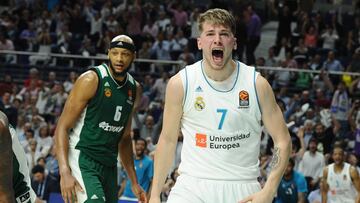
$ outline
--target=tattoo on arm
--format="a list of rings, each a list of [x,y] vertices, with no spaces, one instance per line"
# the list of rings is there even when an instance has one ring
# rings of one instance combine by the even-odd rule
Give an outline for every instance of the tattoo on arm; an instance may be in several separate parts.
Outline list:
[[[271,169],[273,170],[277,168],[280,162],[280,158],[279,153],[280,155],[280,149],[278,147],[274,147],[274,150],[272,158],[270,164]]]

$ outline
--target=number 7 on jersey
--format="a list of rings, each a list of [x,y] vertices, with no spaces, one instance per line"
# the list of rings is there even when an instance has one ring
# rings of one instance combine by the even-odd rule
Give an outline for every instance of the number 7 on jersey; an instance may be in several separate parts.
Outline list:
[[[217,113],[221,113],[221,117],[219,122],[218,129],[221,130],[222,129],[225,118],[227,111],[227,109],[217,109]]]

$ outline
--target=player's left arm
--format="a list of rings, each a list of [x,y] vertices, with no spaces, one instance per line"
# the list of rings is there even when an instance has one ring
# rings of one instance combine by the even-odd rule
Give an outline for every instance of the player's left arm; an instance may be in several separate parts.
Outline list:
[[[139,104],[142,92],[140,85],[136,83],[137,87],[136,88],[136,97],[131,115],[130,115],[122,137],[120,142],[119,143],[119,150],[120,158],[125,169],[127,173],[132,186],[132,188],[134,195],[138,197],[139,199],[140,200],[147,197],[145,193],[138,184],[134,165],[133,153],[133,149],[131,133],[131,120],[135,110]]]
[[[351,166],[350,169],[350,175],[354,186],[357,191],[357,195],[355,203],[360,203],[360,179],[359,174],[355,167]]]
[[[8,124],[8,120],[5,114],[0,111],[0,166],[0,202],[15,202],[14,197],[14,193],[12,180],[13,176],[13,166],[12,141],[11,135],[9,131]]]
[[[268,179],[265,184],[263,190],[267,194],[272,198],[276,192],[282,176],[287,166],[291,150],[291,141],[289,132],[284,120],[282,112],[277,104],[271,87],[265,78],[259,75],[256,81],[256,87],[259,98],[260,105],[262,113],[262,119],[265,126],[267,130],[270,134],[274,142],[274,147],[273,156],[271,162],[271,171],[269,175]]]

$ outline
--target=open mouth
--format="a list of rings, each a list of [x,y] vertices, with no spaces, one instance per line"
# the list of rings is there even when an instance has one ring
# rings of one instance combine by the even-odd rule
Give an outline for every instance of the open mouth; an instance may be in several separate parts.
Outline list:
[[[218,49],[214,49],[213,51],[212,49],[212,55],[213,59],[215,62],[219,62],[222,61],[223,57],[223,50]]]
[[[122,64],[115,64],[115,67],[118,69],[123,69],[124,67],[124,65]]]

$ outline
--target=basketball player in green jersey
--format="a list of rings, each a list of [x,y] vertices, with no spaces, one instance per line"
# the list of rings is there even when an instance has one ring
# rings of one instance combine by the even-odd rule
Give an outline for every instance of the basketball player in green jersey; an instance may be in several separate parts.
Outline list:
[[[61,179],[60,183],[62,196],[65,202],[110,203],[117,203],[117,161],[118,153],[132,183],[132,189],[140,202],[146,202],[146,194],[137,182],[134,166],[132,146],[130,133],[131,129],[131,119],[134,107],[138,104],[141,93],[140,86],[127,71],[135,57],[135,47],[131,38],[125,35],[119,35],[112,39],[108,51],[109,63],[97,66],[82,74],[76,82],[67,100],[55,132],[56,145]]]
[[[25,154],[21,145],[18,139],[14,128],[9,125],[7,117],[0,109],[0,177],[0,203],[11,203],[15,202],[20,203],[37,203],[41,201],[36,198],[36,193],[31,189],[30,174]]]

